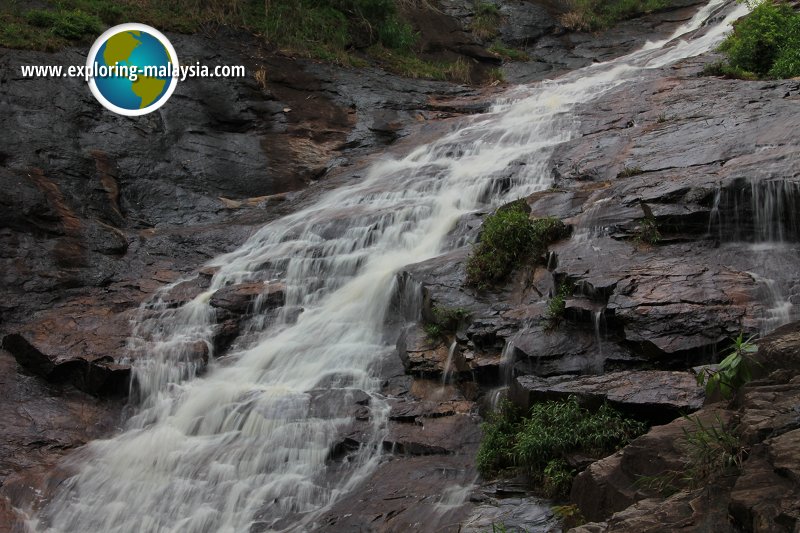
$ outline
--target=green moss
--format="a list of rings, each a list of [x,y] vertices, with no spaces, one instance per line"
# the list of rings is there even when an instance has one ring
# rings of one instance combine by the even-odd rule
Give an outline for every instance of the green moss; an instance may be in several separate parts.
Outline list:
[[[617,178],[626,178],[642,174],[645,171],[641,167],[637,166],[628,167],[626,166],[618,173]]]
[[[484,435],[478,452],[477,465],[483,475],[495,474],[505,469],[511,469],[526,472],[536,486],[543,489],[549,497],[560,497],[565,495],[569,489],[574,473],[566,461],[568,455],[576,452],[592,456],[604,456],[618,449],[646,431],[646,424],[627,418],[606,404],[593,412],[580,406],[575,396],[563,401],[549,401],[533,405],[528,417],[521,417],[519,412],[507,402],[482,425]]]
[[[501,208],[486,218],[483,225],[479,243],[474,247],[466,266],[467,274],[467,283],[482,289],[504,281],[513,270],[529,259],[538,259],[544,254],[550,244],[569,235],[568,228],[559,220],[552,217],[530,220],[523,201],[518,201]]]

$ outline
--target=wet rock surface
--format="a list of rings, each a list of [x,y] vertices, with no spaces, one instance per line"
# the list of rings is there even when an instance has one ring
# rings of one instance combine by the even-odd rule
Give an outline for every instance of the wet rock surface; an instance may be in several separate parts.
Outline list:
[[[738,331],[757,332],[770,317],[769,284],[750,271],[765,272],[789,299],[798,297],[796,229],[771,220],[767,236],[786,236],[779,248],[758,251],[764,214],[746,206],[778,180],[797,178],[798,81],[744,83],[694,76],[710,58],[701,58],[622,86],[581,109],[578,135],[558,149],[551,164],[556,187],[529,197],[534,216],[554,215],[574,225],[574,237],[554,245],[549,265],[526,265],[505,288],[482,294],[463,286],[469,245],[400,272],[400,284],[423,295],[423,322],[435,320],[435,307],[464,308],[469,317],[434,343],[413,325],[399,351],[406,366],[388,373],[383,391],[389,406],[383,461],[357,489],[336,502],[314,527],[328,531],[359,529],[384,531],[484,529],[500,516],[507,524],[549,524],[553,515],[535,504],[474,496],[474,458],[480,436],[476,406],[484,387],[497,385],[507,375],[531,374],[558,395],[574,392],[644,409],[655,420],[699,407],[697,388],[668,371],[715,360]],[[0,183],[9,194],[0,199],[0,280],[7,296],[0,304],[4,347],[1,385],[11,399],[0,412],[10,429],[4,437],[0,525],[18,520],[10,506],[68,451],[113,430],[119,404],[95,397],[127,390],[130,320],[138,306],[165,285],[187,278],[158,298],[167,309],[180,306],[206,291],[212,272],[193,272],[200,264],[242,243],[260,224],[308,203],[318,192],[363,175],[365,156],[394,142],[422,141],[447,129],[425,121],[486,110],[486,99],[474,90],[443,83],[400,79],[375,69],[343,69],[266,54],[224,31],[215,37],[170,35],[189,60],[238,62],[268,73],[265,88],[253,79],[194,81],[178,86],[172,106],[142,119],[123,119],[104,112],[77,80],[22,80],[17,63],[67,64],[84,61],[76,49],[58,56],[22,51],[0,57],[0,100],[11,103],[0,119]],[[637,474],[681,467],[681,420],[655,428],[619,453],[592,465],[572,490],[588,517],[605,522],[584,526],[586,531],[698,530],[726,522],[726,508],[743,529],[775,523],[789,531],[797,525],[797,447],[795,330],[785,331],[763,342],[766,381],[747,390],[739,416],[752,452],[738,478],[711,494],[682,491],[667,500],[630,486]],[[527,51],[533,60],[504,66],[509,81],[530,81],[623,53],[656,32],[665,33],[689,17],[691,9],[642,17],[601,36],[563,33],[558,27],[558,13],[537,4],[503,1],[501,38]],[[223,288],[210,298],[219,313],[213,353],[224,354],[264,291],[264,283]],[[331,461],[340,460],[365,441],[369,399],[347,390],[343,398],[312,394],[311,406],[320,417],[335,417],[330,405],[344,405],[354,424],[343,432]],[[576,285],[559,320],[547,320],[547,302],[564,279]],[[475,238],[481,219],[471,214],[451,236],[459,246]],[[461,34],[449,50],[495,64]],[[640,231],[650,211],[662,237],[657,243],[642,242]],[[468,24],[473,3],[446,1],[444,8]],[[267,308],[283,305],[285,291],[266,289]],[[503,507],[536,507],[528,513],[503,511]]]
[[[690,531],[794,531],[800,523],[800,492],[798,482],[800,463],[800,419],[797,409],[797,397],[800,380],[794,375],[787,381],[785,372],[775,369],[769,378],[751,382],[740,392],[740,402],[722,402],[705,407],[688,419],[678,419],[669,424],[655,427],[615,454],[591,465],[575,479],[570,498],[578,504],[588,519],[598,521],[572,530],[584,532],[670,531],[677,527]],[[693,433],[711,427],[734,435],[745,452],[740,466],[726,471],[712,471],[710,480],[688,480],[679,475],[690,463],[690,449],[684,432]],[[769,358],[759,355],[762,360],[770,360],[773,367],[783,363],[789,367],[798,354],[797,322],[777,330],[762,340],[763,345],[772,347]],[[665,474],[678,492],[669,497],[659,496],[656,486],[638,483],[636,479],[666,479]]]
[[[662,417],[673,417],[692,412],[702,408],[705,398],[704,390],[697,383],[695,376],[688,372],[652,371],[624,371],[584,377],[562,376],[544,378],[533,376],[520,376],[514,379],[509,393],[514,402],[527,410],[535,403],[551,400],[559,400],[574,396],[583,404],[595,408],[605,402],[624,412],[653,420]]]

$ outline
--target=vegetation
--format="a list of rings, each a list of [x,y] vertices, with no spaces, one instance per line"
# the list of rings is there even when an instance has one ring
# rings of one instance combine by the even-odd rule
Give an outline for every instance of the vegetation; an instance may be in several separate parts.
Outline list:
[[[707,480],[726,475],[735,474],[740,468],[748,453],[738,436],[726,429],[724,423],[717,417],[713,424],[704,424],[700,417],[684,417],[690,424],[690,429],[683,428],[683,446],[687,459],[685,467],[679,471],[671,470],[655,476],[641,476],[635,483],[639,486],[654,490],[664,497],[674,494],[682,487],[696,488],[704,484]]]
[[[494,38],[497,34],[501,20],[501,16],[497,5],[487,2],[477,2],[475,5],[475,12],[472,21],[470,25],[470,29],[474,35],[480,39],[487,40]]]
[[[545,253],[549,244],[567,236],[569,230],[560,220],[550,217],[530,220],[524,201],[517,201],[501,208],[485,219],[479,242],[474,248],[467,264],[467,283],[482,289],[505,280],[510,273],[524,261],[532,257],[538,258]]]
[[[568,280],[564,280],[559,284],[553,297],[549,300],[547,309],[546,318],[551,324],[556,324],[563,318],[566,304],[566,299],[573,295],[574,288],[573,284]]]
[[[734,342],[731,351],[719,364],[716,370],[706,368],[697,375],[698,384],[705,385],[707,395],[711,396],[718,392],[723,398],[730,399],[743,385],[752,380],[752,367],[758,364],[751,356],[758,352],[758,347],[753,341],[755,337],[753,336],[745,340],[741,332]]]
[[[689,461],[684,471],[685,478],[690,486],[698,486],[700,482],[715,476],[728,474],[739,470],[747,452],[738,437],[727,430],[721,420],[717,418],[714,424],[708,425],[703,424],[699,417],[687,417],[693,427],[691,431],[684,428],[684,436],[687,456]]]
[[[761,2],[748,2],[753,8],[751,13],[736,23],[733,31],[723,42],[719,49],[727,56],[727,62],[716,63],[706,67],[703,74],[718,75],[743,79],[772,78],[788,78],[800,76],[800,14],[789,5],[771,0],[765,0]]]
[[[655,245],[661,240],[661,235],[659,231],[657,222],[653,216],[644,216],[636,230],[634,238],[635,242],[642,244]]]
[[[471,66],[463,59],[451,62],[430,62],[419,58],[414,49],[418,35],[400,13],[401,0],[212,0],[201,2],[194,0],[47,0],[45,9],[24,10],[14,0],[0,8],[0,46],[53,51],[72,44],[87,43],[96,38],[105,27],[130,20],[149,24],[162,30],[193,34],[211,25],[221,24],[244,29],[263,39],[267,43],[295,55],[361,67],[367,63],[355,50],[360,50],[388,70],[408,77],[469,82]]]
[[[638,166],[634,166],[630,167],[626,166],[618,173],[617,178],[626,178],[635,176],[644,173],[644,170]]]
[[[440,340],[444,337],[446,333],[452,333],[456,331],[461,323],[469,317],[470,313],[466,308],[458,307],[434,306],[432,310],[433,318],[431,322],[426,323],[424,327],[427,337],[432,340]]]
[[[563,530],[565,531],[572,528],[577,527],[586,523],[586,520],[577,505],[573,504],[569,505],[553,506],[554,513],[563,521]]]
[[[412,54],[391,50],[381,45],[375,45],[367,49],[367,55],[378,62],[386,70],[411,78],[425,78],[437,80],[447,80],[465,84],[469,83],[471,69],[469,63],[461,58],[453,62],[434,62],[426,61]]]
[[[548,497],[563,497],[570,488],[574,472],[567,462],[568,455],[576,452],[597,456],[603,456],[614,451],[645,431],[645,424],[625,417],[605,403],[595,413],[581,407],[575,397],[562,401],[548,401],[533,406],[528,417],[521,417],[519,411],[507,402],[483,424],[484,437],[478,453],[477,464],[481,474],[488,475],[510,468],[521,470],[529,475],[531,479]]]
[[[618,22],[660,9],[669,6],[669,0],[567,0],[568,10],[561,18],[561,22],[566,28],[581,31],[593,31],[605,29]]]
[[[489,46],[488,51],[509,61],[526,61],[530,59],[527,53],[521,50],[507,47],[501,41],[495,41]]]

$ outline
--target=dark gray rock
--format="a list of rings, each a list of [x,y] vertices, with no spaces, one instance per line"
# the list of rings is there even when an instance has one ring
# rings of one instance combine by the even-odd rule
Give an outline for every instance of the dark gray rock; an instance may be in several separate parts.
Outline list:
[[[650,371],[623,371],[594,376],[557,376],[545,378],[533,376],[522,376],[515,378],[512,383],[509,395],[512,400],[526,411],[535,403],[548,400],[564,399],[575,395],[582,404],[596,407],[605,402],[625,412],[658,421],[670,420],[678,416],[698,410],[702,407],[705,396],[703,390],[697,383],[694,375],[688,372]]]

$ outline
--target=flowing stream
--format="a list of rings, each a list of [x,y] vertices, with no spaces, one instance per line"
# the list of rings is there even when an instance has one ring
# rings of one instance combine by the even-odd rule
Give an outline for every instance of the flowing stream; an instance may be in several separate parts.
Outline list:
[[[478,209],[491,208],[550,186],[549,157],[554,147],[575,135],[577,119],[570,110],[650,70],[709,50],[719,42],[731,21],[745,12],[743,6],[694,35],[727,2],[714,0],[672,36],[619,59],[582,69],[560,79],[510,91],[490,112],[464,122],[444,137],[401,158],[375,163],[363,179],[322,195],[313,205],[263,227],[237,250],[210,262],[218,268],[208,291],[176,310],[158,299],[143,306],[130,344],[141,407],[118,436],[90,443],[79,456],[78,469],[30,525],[36,530],[71,532],[243,532],[251,529],[297,531],[314,529],[314,519],[342,494],[351,490],[373,470],[380,457],[388,410],[377,375],[382,358],[392,353],[395,338],[384,327],[397,286],[395,275],[403,266],[442,254],[449,234],[461,217]],[[200,374],[187,346],[210,341],[214,322],[209,297],[222,286],[249,281],[286,283],[286,306],[252,324],[244,342]],[[351,420],[344,407],[359,390],[368,393],[372,436],[333,477],[326,472],[332,445]],[[324,391],[327,415],[320,414],[313,398]],[[511,187],[497,185],[513,169]]]

